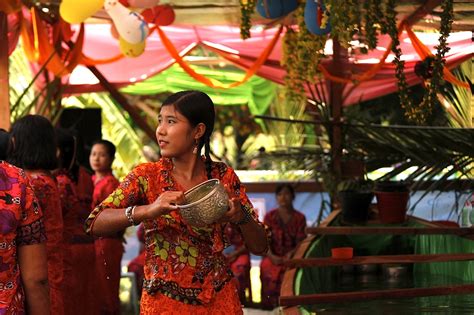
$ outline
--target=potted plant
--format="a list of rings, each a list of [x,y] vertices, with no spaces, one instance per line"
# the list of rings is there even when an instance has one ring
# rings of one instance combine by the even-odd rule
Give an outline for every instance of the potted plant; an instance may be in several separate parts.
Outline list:
[[[407,183],[402,181],[382,181],[376,183],[375,190],[375,194],[377,201],[377,206],[379,213],[379,218],[382,223],[401,223],[405,222],[408,202],[409,200],[409,188]]]
[[[342,210],[342,217],[344,222],[353,223],[363,223],[367,221],[369,216],[369,207],[373,198],[373,182],[365,179],[350,179],[341,181],[337,187],[339,199],[340,199]]]

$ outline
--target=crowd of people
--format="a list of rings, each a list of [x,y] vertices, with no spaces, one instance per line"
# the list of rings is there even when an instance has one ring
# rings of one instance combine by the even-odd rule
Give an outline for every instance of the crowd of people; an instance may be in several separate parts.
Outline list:
[[[214,104],[207,94],[197,91],[184,91],[173,94],[163,102],[156,131],[161,157],[158,161],[137,165],[120,183],[112,174],[115,147],[111,142],[101,139],[92,144],[89,159],[90,170],[77,162],[78,141],[73,131],[53,127],[49,120],[39,115],[28,115],[15,121],[9,132],[0,130],[0,223],[2,228],[0,282],[0,313],[57,314],[120,314],[119,288],[125,228],[137,225],[142,246],[139,256],[129,264],[130,270],[135,272],[142,288],[140,314],[176,313],[211,314],[223,309],[232,314],[242,314],[242,304],[247,304],[250,287],[250,253],[261,255],[262,305],[270,307],[277,306],[285,259],[289,258],[299,242],[304,238],[305,216],[293,208],[294,191],[290,185],[278,186],[276,193],[278,208],[269,212],[261,223],[243,186],[232,168],[224,163],[212,161],[210,154],[210,141],[215,119]],[[185,202],[184,191],[212,178],[219,179],[229,194],[229,209],[219,221],[204,228],[197,228],[187,223],[179,214],[179,205]]]
[[[121,268],[120,264],[123,248],[121,235],[119,239],[120,247],[116,246],[111,250],[106,238],[97,238],[86,234],[83,226],[92,209],[110,194],[119,183],[112,175],[112,165],[116,147],[108,141],[98,140],[92,147],[90,161],[91,173],[76,161],[77,141],[72,131],[54,127],[48,119],[39,115],[28,115],[15,121],[9,132],[0,131],[0,208],[3,214],[0,223],[9,227],[3,230],[2,241],[9,250],[1,255],[5,268],[0,270],[4,286],[0,291],[0,310],[8,314],[95,314],[120,314],[118,293]]]

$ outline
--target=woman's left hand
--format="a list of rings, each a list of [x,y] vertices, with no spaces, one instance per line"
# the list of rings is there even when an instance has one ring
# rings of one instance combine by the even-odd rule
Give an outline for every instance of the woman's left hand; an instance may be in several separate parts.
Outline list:
[[[240,202],[239,198],[235,197],[230,197],[229,202],[229,210],[217,221],[220,223],[230,222],[235,224],[236,223],[242,220],[244,215],[242,211]],[[231,196],[231,192],[229,190],[228,185],[224,185],[229,195],[230,196]]]
[[[235,224],[243,219],[243,213],[241,209],[240,201],[238,198],[234,197],[229,200],[229,210],[217,221],[220,223],[230,222]]]

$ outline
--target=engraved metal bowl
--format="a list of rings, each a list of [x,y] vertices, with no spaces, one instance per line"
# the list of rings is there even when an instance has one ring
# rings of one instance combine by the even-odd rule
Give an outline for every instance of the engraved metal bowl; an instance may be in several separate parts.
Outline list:
[[[210,179],[192,188],[184,193],[186,201],[186,203],[179,206],[180,212],[185,221],[189,224],[196,227],[203,227],[213,223],[220,219],[229,208],[228,200],[229,198],[225,189],[218,179]]]

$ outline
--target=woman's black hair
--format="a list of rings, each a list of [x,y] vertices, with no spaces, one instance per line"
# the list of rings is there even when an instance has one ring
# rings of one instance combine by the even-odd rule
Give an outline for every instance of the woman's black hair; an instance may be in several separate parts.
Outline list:
[[[166,106],[173,105],[178,112],[187,118],[190,123],[193,127],[197,126],[199,123],[203,123],[206,127],[204,135],[199,139],[198,148],[199,153],[204,146],[206,160],[205,162],[208,179],[212,178],[211,170],[212,162],[210,155],[210,138],[214,128],[215,115],[214,104],[209,96],[204,92],[193,90],[183,91],[171,95],[163,102],[162,106]]]
[[[296,198],[295,197],[295,192],[293,187],[292,186],[292,185],[285,183],[281,184],[278,184],[276,187],[275,194],[278,195],[282,190],[286,188],[290,193],[292,195],[292,199]]]
[[[112,162],[115,158],[116,148],[114,144],[108,140],[100,139],[101,140],[94,141],[92,145],[92,147],[97,144],[102,145],[105,147],[108,154]]]
[[[62,128],[55,128],[56,135],[59,152],[59,167],[71,173],[75,181],[77,179],[77,175],[74,169],[76,163],[77,147],[77,143],[76,138],[72,132],[66,129]]]
[[[5,160],[7,156],[7,152],[10,139],[10,137],[9,133],[5,130],[0,128],[0,160]]]
[[[42,169],[45,170],[52,170],[56,168],[58,163],[56,155],[56,137],[54,129],[52,125],[48,119],[39,115],[27,115],[15,121],[11,128],[10,135],[11,142],[10,142],[7,155],[8,162],[18,167],[28,170]]]

